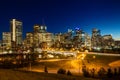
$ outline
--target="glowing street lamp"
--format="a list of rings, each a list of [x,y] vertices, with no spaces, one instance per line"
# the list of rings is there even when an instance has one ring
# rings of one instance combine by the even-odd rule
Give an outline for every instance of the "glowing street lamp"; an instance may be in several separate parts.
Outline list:
[[[88,50],[85,50],[86,55],[88,52]]]

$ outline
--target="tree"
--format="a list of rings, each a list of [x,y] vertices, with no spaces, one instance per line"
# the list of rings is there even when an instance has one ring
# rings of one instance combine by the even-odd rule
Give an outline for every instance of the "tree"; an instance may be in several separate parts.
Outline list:
[[[117,70],[118,69],[114,68],[114,76],[118,75],[117,74]]]
[[[66,74],[66,70],[62,68],[61,68],[56,72],[59,74]]]
[[[98,72],[98,76],[102,78],[104,77],[106,72],[104,68],[102,68],[104,67],[100,68]]]
[[[107,72],[107,76],[110,78],[113,76],[111,68],[108,68]]]

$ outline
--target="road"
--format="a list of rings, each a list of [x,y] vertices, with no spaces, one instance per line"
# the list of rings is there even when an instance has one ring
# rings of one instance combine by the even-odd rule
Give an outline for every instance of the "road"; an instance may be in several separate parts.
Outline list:
[[[78,52],[81,53],[94,54],[99,55],[112,56],[120,56],[120,54],[108,53],[100,53],[94,52],[90,52],[86,51],[88,52]],[[75,56],[77,52],[75,51],[47,51],[50,52],[57,54],[62,54],[66,55],[69,54],[73,54],[74,55],[75,53]]]
[[[94,54],[99,55],[112,56],[120,56],[120,54],[108,53],[100,53],[94,52],[90,52],[86,54]]]

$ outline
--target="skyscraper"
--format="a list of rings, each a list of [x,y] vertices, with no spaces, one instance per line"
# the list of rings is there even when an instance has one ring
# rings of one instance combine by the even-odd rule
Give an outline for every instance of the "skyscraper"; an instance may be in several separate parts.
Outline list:
[[[18,45],[22,44],[22,22],[15,19],[13,19],[10,21],[11,33],[11,40],[13,43],[14,41],[16,45]]]
[[[92,30],[92,36],[91,40],[92,44],[92,48],[96,48],[95,49],[99,47],[101,47],[101,35],[100,30],[99,30],[95,28],[93,29]]]

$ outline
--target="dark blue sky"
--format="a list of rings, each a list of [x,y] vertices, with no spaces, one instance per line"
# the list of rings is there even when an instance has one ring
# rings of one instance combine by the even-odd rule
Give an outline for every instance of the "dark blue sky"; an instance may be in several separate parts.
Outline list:
[[[13,18],[15,18],[22,21],[23,23],[23,28],[24,36],[26,32],[32,32],[33,30],[33,25],[36,24],[43,24],[43,20],[44,18],[44,22],[48,28],[48,32],[55,32],[53,33],[59,32],[63,32],[67,31],[68,28],[74,29],[75,27],[79,27],[88,33],[91,34],[92,28],[97,28],[101,30],[102,35],[107,34],[112,34],[114,38],[120,38],[120,0],[1,0],[0,3],[0,31],[1,33],[4,32],[10,31],[10,26],[9,21]]]

